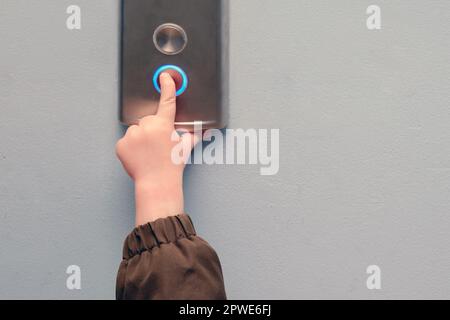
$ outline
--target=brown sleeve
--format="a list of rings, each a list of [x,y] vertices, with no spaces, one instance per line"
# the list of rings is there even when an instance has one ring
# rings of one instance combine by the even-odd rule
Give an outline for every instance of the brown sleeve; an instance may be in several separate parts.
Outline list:
[[[222,272],[219,259],[213,248],[204,240],[197,236],[190,217],[185,214],[161,219],[137,228],[126,238],[123,251],[123,259],[120,265],[117,277],[116,296],[118,300],[130,299],[199,300],[217,299],[222,300],[226,299]]]

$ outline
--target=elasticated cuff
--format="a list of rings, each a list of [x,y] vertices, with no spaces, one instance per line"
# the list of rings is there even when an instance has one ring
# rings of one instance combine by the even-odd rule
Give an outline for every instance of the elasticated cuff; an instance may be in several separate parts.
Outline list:
[[[159,219],[153,222],[135,228],[127,237],[124,244],[123,253],[123,259],[127,260],[136,255],[140,254],[144,251],[150,250],[163,244],[172,243],[184,238],[188,238],[197,234],[190,218],[187,214],[180,214],[180,215],[168,217],[163,219]]]

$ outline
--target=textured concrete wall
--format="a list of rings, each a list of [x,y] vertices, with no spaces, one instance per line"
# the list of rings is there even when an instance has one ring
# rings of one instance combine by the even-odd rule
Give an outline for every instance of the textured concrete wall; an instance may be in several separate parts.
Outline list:
[[[450,7],[449,1],[365,1],[231,0],[231,128],[280,128],[280,173],[275,176],[260,176],[258,166],[192,166],[186,172],[186,205],[201,235],[215,247],[221,257],[229,298],[450,298],[450,254],[448,248],[450,229],[450,98],[449,35]],[[133,225],[133,187],[114,156],[114,144],[123,131],[117,122],[118,90],[119,3],[112,0],[0,0],[0,285],[0,298],[114,298],[115,273],[121,257],[122,241]],[[82,7],[82,31],[66,30],[66,9],[71,3]],[[67,291],[65,269],[73,263],[82,269],[82,291]],[[366,7],[377,3],[382,9],[382,30],[370,31],[366,28]],[[382,289],[370,291],[366,288],[366,266],[376,264],[382,269]]]

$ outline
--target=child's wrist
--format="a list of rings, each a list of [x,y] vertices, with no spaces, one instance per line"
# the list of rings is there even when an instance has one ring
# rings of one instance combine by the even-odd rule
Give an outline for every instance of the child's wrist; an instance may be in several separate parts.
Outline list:
[[[160,181],[158,182],[146,180],[140,180],[135,182],[136,212],[136,224],[137,226],[163,218],[180,214],[184,212],[184,204],[182,183],[182,179],[179,181]]]

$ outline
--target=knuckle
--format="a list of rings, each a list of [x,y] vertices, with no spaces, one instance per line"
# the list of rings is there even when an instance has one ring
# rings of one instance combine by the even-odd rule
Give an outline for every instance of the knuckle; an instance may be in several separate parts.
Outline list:
[[[160,107],[165,107],[174,105],[176,102],[176,97],[171,95],[166,97],[161,100]]]
[[[127,130],[126,137],[127,139],[136,140],[140,138],[141,134],[141,130],[139,126],[135,125],[133,125]]]
[[[150,124],[152,125],[146,124],[147,125],[143,126],[143,130],[146,136],[148,136],[152,134],[153,133],[153,129],[155,125],[155,123]]]
[[[125,147],[125,143],[126,143],[124,138],[120,139],[116,144],[115,149],[117,155],[120,156],[122,154]]]

